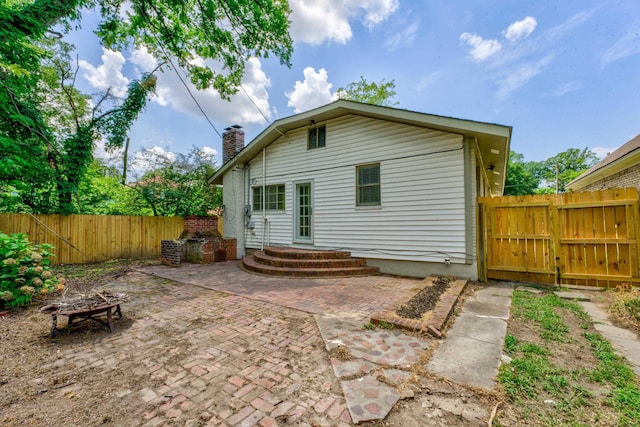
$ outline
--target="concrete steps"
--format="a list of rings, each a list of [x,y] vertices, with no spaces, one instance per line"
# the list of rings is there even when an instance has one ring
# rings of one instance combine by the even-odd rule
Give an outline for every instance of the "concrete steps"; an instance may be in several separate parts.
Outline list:
[[[262,274],[293,277],[330,277],[361,276],[378,274],[379,270],[375,267],[368,267],[365,260],[352,258],[349,252],[341,251],[324,251],[274,247],[268,247],[261,251],[257,251],[243,259],[243,265],[245,269]]]

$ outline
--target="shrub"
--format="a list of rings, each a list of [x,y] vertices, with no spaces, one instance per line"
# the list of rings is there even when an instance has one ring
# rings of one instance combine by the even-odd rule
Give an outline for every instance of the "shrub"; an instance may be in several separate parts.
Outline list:
[[[51,244],[33,245],[25,234],[19,234],[7,235],[0,232],[0,308],[23,306],[28,305],[37,296],[42,296],[61,289],[63,280],[53,275],[50,270]]]
[[[613,300],[610,307],[611,311],[624,326],[635,331],[640,333],[640,289],[621,289],[614,293]]]

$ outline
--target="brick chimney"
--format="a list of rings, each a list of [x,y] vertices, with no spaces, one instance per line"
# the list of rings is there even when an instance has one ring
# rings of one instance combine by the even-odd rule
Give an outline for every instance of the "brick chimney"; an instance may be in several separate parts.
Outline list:
[[[234,157],[236,154],[244,148],[244,132],[240,125],[234,125],[225,129],[225,131],[222,135],[223,143],[222,141],[223,149],[223,164]]]

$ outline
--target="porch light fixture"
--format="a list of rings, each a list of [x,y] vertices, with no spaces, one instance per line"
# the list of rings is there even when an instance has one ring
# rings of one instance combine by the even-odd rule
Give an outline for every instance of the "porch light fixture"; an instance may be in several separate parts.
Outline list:
[[[314,119],[311,119],[309,123],[309,126],[314,126],[316,122],[315,121]]]
[[[489,166],[488,168],[487,166],[487,171],[494,171],[495,167],[496,166],[492,164],[490,165]]]
[[[492,154],[498,155],[501,152],[497,149],[492,149],[490,150]]]

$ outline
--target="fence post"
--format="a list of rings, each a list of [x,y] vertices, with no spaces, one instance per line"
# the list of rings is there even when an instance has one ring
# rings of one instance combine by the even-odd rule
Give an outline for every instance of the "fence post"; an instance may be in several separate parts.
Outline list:
[[[486,212],[485,208],[486,204],[483,198],[478,198],[477,205],[477,222],[478,238],[477,243],[478,265],[478,280],[485,283],[487,279],[486,250],[487,250],[485,219]]]
[[[558,204],[562,195],[555,195],[555,197],[549,197],[548,213],[550,220],[550,228],[549,232],[551,240],[550,245],[550,255],[549,265],[553,266],[555,279],[554,282],[558,286],[560,283],[561,276],[560,255],[560,251],[561,231]]]

